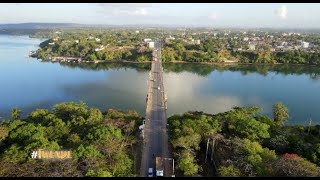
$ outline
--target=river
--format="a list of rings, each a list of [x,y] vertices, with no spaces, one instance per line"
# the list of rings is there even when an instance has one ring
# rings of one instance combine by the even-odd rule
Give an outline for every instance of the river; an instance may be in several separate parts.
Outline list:
[[[0,117],[6,119],[10,118],[10,112],[13,107],[21,108],[23,117],[37,108],[52,108],[53,104],[66,101],[84,101],[88,106],[98,108],[104,111],[109,108],[113,108],[125,110],[132,109],[137,111],[143,115],[145,114],[145,107],[149,64],[121,64],[117,63],[91,64],[63,64],[47,62],[42,62],[36,59],[27,57],[29,51],[37,49],[37,45],[43,40],[39,39],[32,39],[26,36],[0,35]],[[289,109],[290,118],[287,124],[298,124],[307,125],[312,118],[312,124],[320,124],[320,68],[312,66],[278,65],[233,65],[225,66],[194,64],[164,64],[164,85],[168,100],[168,117],[173,114],[185,112],[189,110],[197,110],[209,113],[216,113],[229,110],[235,106],[248,106],[255,105],[262,108],[262,114],[272,117],[272,104],[282,101]]]

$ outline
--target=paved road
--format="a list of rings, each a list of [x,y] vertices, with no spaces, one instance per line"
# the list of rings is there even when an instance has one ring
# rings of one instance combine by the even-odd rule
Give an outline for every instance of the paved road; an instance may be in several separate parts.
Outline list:
[[[166,114],[163,82],[162,69],[160,49],[160,45],[157,43],[155,43],[154,53],[153,51],[155,61],[152,61],[151,69],[150,74],[150,78],[148,84],[148,96],[146,112],[146,120],[144,136],[144,141],[145,143],[143,149],[142,159],[140,172],[140,176],[144,177],[148,177],[148,170],[151,166],[154,170],[154,176],[155,174],[155,156],[159,156],[169,158],[168,147],[167,123]],[[164,165],[165,167],[164,172],[164,176],[171,176],[172,173],[171,166],[172,161],[168,160],[164,160]],[[160,87],[160,90],[157,88]]]

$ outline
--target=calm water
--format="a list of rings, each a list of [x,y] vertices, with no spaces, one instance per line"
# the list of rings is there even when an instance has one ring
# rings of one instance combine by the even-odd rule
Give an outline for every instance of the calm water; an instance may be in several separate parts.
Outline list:
[[[43,62],[27,57],[28,51],[37,49],[40,39],[31,39],[25,36],[2,36],[0,38],[0,117],[9,118],[12,107],[21,108],[25,117],[31,111],[39,107],[50,108],[53,104],[65,101],[85,101],[87,105],[105,110],[109,108],[128,109],[135,109],[144,116],[149,64],[104,64],[100,65],[92,64],[75,65]],[[168,116],[190,110],[199,110],[211,113],[223,112],[229,110],[234,106],[245,106],[256,105],[262,107],[263,114],[272,116],[272,105],[280,100],[289,108],[290,118],[287,124],[308,124],[311,117],[313,124],[320,124],[320,68],[307,66],[287,66],[283,65],[273,66],[257,66],[249,65],[220,67],[211,65],[187,64],[164,64],[164,71],[165,91],[168,97]]]

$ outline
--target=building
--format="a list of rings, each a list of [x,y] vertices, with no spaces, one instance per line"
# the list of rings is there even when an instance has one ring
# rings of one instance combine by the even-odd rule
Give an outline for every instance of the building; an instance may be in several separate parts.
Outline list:
[[[96,52],[100,51],[106,48],[102,45],[100,47],[95,49]]]
[[[154,48],[154,42],[150,41],[152,42],[147,42],[149,48]]]
[[[77,43],[81,42],[79,40],[75,40],[75,43],[79,44]]]
[[[47,44],[51,45],[54,45],[56,43],[53,42],[51,42]]]
[[[303,42],[305,41],[301,42],[302,49],[303,48],[309,48],[309,42]]]
[[[245,37],[244,36],[243,41],[248,41],[249,39],[249,37]]]
[[[175,40],[175,38],[170,35],[170,36],[165,38],[165,43],[170,43],[171,40]]]
[[[151,39],[148,38],[144,39],[144,42],[149,42],[153,40]]]
[[[196,40],[195,39],[194,44],[199,45],[200,45],[200,40]]]
[[[249,43],[248,47],[250,51],[251,50],[254,51],[255,50],[256,44],[254,43]]]
[[[98,42],[102,41],[98,38],[95,38],[96,43],[97,42]]]
[[[281,46],[285,46],[284,47],[288,46],[288,42],[281,42]]]
[[[135,33],[138,34],[139,32],[140,31],[136,30]]]

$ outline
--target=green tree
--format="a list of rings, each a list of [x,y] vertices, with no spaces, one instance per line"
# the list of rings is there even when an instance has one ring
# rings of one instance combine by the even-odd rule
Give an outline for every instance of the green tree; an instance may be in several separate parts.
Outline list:
[[[8,136],[9,132],[8,128],[4,126],[1,126],[0,124],[0,142],[3,140]]]
[[[21,113],[22,111],[16,107],[12,109],[11,114],[12,119],[15,120],[20,119]]]
[[[218,172],[219,176],[228,177],[240,177],[241,175],[241,173],[239,169],[233,165],[229,165],[227,166],[221,166],[218,168]]]
[[[92,169],[89,169],[86,174],[85,176],[90,177],[112,177],[112,173],[107,170],[99,169],[96,171]]]
[[[239,119],[236,123],[236,128],[235,126],[236,133],[243,137],[247,138],[251,140],[258,140],[261,138],[269,138],[270,136],[268,130],[270,126],[268,124],[262,123],[252,118],[243,120]]]
[[[288,140],[287,139],[284,135],[277,135],[273,137],[270,140],[270,148],[274,149],[278,153],[284,153],[286,149],[289,144]]]
[[[91,145],[87,146],[83,146],[82,143],[78,148],[74,150],[72,154],[73,154],[73,158],[76,160],[77,160],[82,157],[90,158],[92,157],[96,158],[94,157],[100,158],[102,157],[101,153],[98,151],[97,151],[95,147]]]
[[[278,103],[277,103],[273,106],[273,110],[274,120],[276,124],[278,127],[282,127],[287,120],[288,120],[289,116],[288,110],[286,106],[280,102]]]
[[[113,176],[120,177],[127,177],[132,176],[132,169],[133,161],[129,158],[127,154],[119,153],[117,153],[114,157],[115,163],[113,167]]]
[[[184,175],[187,176],[194,175],[198,173],[198,172],[202,170],[202,169],[195,161],[195,157],[187,150],[183,150],[180,155],[180,158],[178,162],[176,167],[181,170],[182,170]]]

